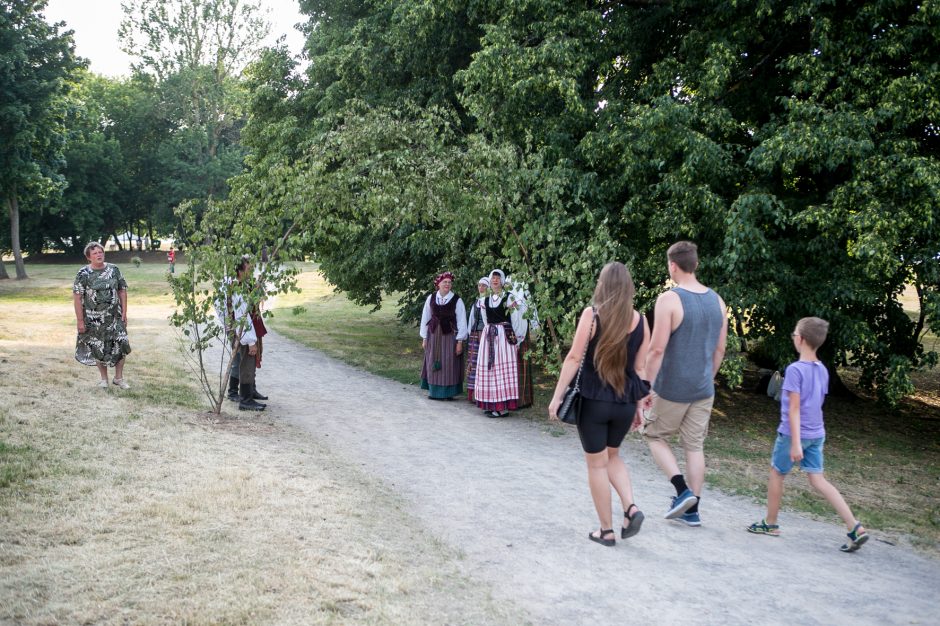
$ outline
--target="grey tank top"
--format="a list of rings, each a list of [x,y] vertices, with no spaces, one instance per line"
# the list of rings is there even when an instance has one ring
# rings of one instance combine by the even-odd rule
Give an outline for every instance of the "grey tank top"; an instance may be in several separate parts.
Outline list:
[[[654,391],[663,398],[673,402],[688,403],[714,396],[714,387],[712,369],[712,359],[723,323],[719,296],[710,289],[703,293],[696,293],[680,288],[673,288],[674,292],[680,297],[683,313],[683,320],[671,335],[665,351],[661,367],[653,386]]]

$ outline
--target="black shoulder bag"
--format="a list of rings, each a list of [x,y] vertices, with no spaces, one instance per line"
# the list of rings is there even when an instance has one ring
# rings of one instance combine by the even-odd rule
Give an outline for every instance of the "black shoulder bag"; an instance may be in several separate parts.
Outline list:
[[[580,380],[584,362],[594,328],[596,312],[592,306],[592,320],[591,327],[588,338],[575,381],[566,391],[562,402],[558,411],[558,416],[561,421],[570,424],[577,424],[579,420],[581,407]]]

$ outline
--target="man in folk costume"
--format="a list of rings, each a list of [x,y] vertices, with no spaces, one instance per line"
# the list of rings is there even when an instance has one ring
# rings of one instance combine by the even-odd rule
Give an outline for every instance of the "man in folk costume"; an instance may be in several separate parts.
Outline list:
[[[484,318],[484,327],[481,335],[474,393],[477,406],[483,409],[489,417],[504,417],[511,410],[520,408],[520,394],[518,341],[526,337],[528,324],[523,315],[523,304],[520,300],[512,298],[504,290],[505,276],[502,270],[494,269],[489,275],[491,294],[484,299],[484,306],[481,311]]]
[[[231,367],[228,396],[230,400],[238,401],[240,410],[260,411],[265,409],[266,405],[256,400],[268,400],[267,396],[260,394],[255,387],[255,373],[261,363],[262,349],[262,338],[267,332],[256,305],[249,310],[249,304],[246,296],[228,279],[223,289],[225,293],[225,328],[231,340],[234,354]],[[236,269],[236,282],[244,287],[251,276],[251,264],[248,256],[242,256]],[[249,318],[247,326],[243,327],[245,316]],[[238,337],[237,332],[243,328],[242,334]]]
[[[449,271],[436,276],[434,283],[437,290],[428,296],[424,307],[419,331],[424,351],[424,359],[421,378],[421,388],[429,390],[429,398],[439,400],[450,400],[462,392],[464,368],[463,354],[464,342],[467,338],[466,309],[462,300],[452,290],[453,276]]]

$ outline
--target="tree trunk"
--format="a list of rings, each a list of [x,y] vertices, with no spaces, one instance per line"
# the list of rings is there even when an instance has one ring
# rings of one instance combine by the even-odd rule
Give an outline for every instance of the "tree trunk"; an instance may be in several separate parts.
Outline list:
[[[147,222],[147,226],[149,242],[148,249],[153,249],[153,244],[154,238],[152,222],[148,216]]]
[[[119,237],[116,232],[113,232],[111,236],[114,238],[118,251],[123,251],[123,248],[120,241]]]
[[[9,216],[11,233],[11,244],[16,271],[17,280],[28,279],[25,268],[20,245],[19,228],[19,212],[18,201],[15,186],[7,198]]]
[[[0,258],[0,280],[8,279],[10,278],[5,266],[5,264],[2,260],[2,258]]]

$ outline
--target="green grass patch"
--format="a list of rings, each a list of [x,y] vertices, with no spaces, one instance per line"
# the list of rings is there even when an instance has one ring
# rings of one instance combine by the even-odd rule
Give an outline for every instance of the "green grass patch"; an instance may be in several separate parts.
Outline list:
[[[304,273],[298,279],[303,293],[280,295],[277,300],[270,323],[279,332],[294,340],[319,350],[328,355],[370,372],[402,383],[415,385],[419,384],[423,353],[417,327],[402,324],[397,318],[395,307],[397,300],[394,296],[387,297],[379,311],[372,312],[349,301],[345,296],[336,293],[319,275],[311,264],[303,264]]]
[[[0,440],[0,489],[7,489],[19,486],[39,476],[40,472],[39,453],[29,445],[14,445]]]

